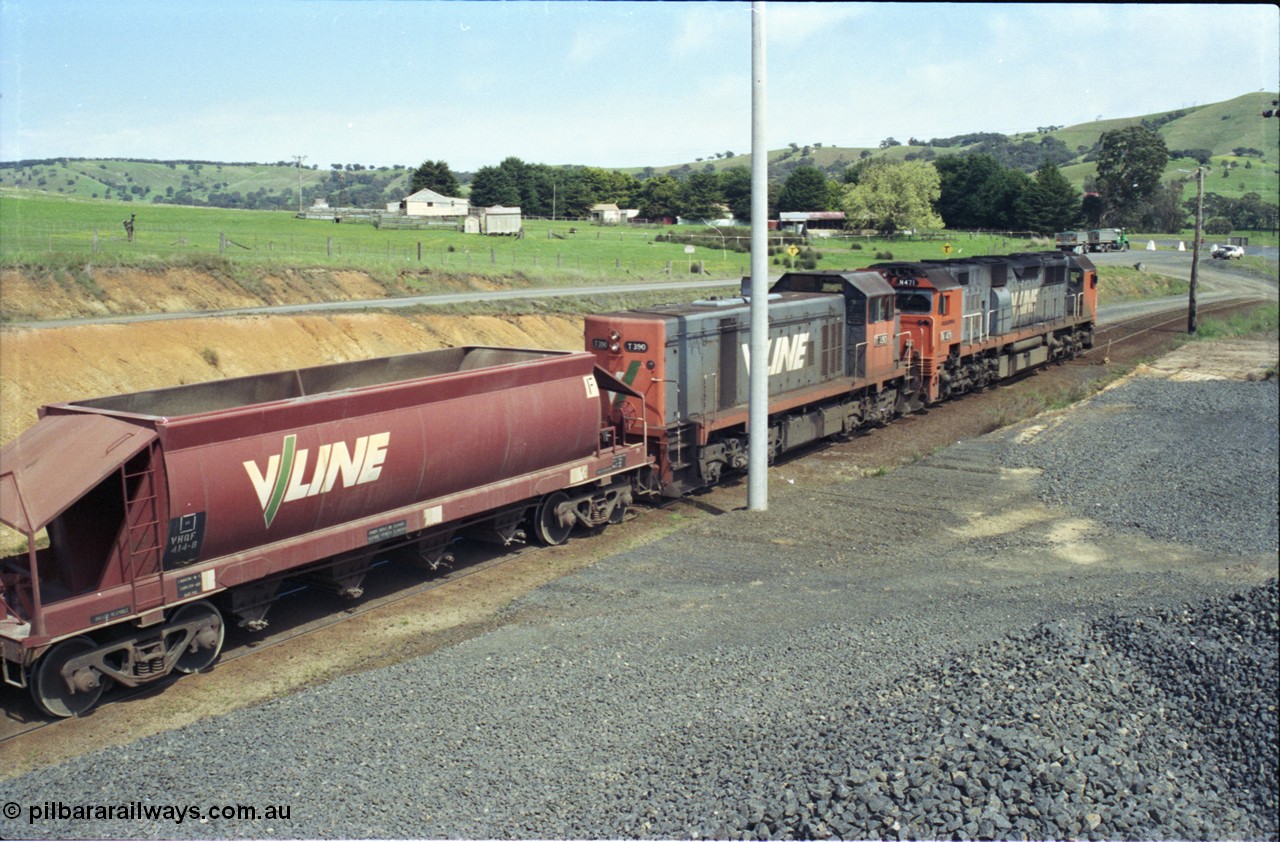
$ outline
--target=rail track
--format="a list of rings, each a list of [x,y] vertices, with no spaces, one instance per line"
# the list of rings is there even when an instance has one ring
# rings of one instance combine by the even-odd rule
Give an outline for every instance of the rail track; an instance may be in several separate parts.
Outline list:
[[[514,562],[544,548],[532,544],[516,548],[499,548],[463,540],[457,551],[470,561],[424,580],[420,569],[407,564],[393,564],[391,557],[377,562],[366,581],[366,595],[359,604],[342,607],[332,594],[301,586],[281,596],[271,618],[279,631],[263,636],[228,628],[228,645],[217,663],[224,664],[292,642],[344,622],[401,603],[435,589],[453,585],[473,575]],[[1167,309],[1102,325],[1096,330],[1095,347],[1080,354],[1082,358],[1110,357],[1111,349],[1156,331],[1186,322],[1185,309]],[[22,737],[75,720],[49,718],[39,711],[25,692],[6,685],[0,691],[5,716],[0,717],[0,746],[12,745]],[[111,687],[99,708],[107,712],[115,704],[162,691],[181,676],[134,689]],[[1240,298],[1211,303],[1199,308],[1202,315],[1229,312],[1256,303],[1256,299]],[[702,509],[706,504],[677,500],[653,507],[632,507],[625,523],[644,517],[648,513],[688,504]],[[802,458],[813,451],[807,450],[795,457]]]

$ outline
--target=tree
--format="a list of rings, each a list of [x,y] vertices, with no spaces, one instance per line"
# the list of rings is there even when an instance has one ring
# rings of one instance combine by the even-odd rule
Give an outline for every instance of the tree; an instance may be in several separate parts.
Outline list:
[[[721,191],[736,220],[749,222],[751,218],[751,203],[752,193],[751,174],[749,168],[744,166],[733,166],[720,173]]]
[[[644,181],[640,187],[638,207],[641,216],[648,219],[674,218],[677,214],[677,207],[681,185],[679,180],[669,175],[657,175]]]
[[[520,206],[520,195],[518,185],[510,171],[495,166],[485,166],[476,171],[471,184],[470,203],[475,206],[486,207],[495,205]]]
[[[1005,169],[991,154],[948,155],[936,160],[934,165],[939,176],[940,194],[935,207],[948,228],[969,230],[1002,227],[997,224],[987,202],[992,192],[988,188],[988,183],[997,180]]]
[[[1186,182],[1182,179],[1173,179],[1158,189],[1146,203],[1143,211],[1141,229],[1145,231],[1155,231],[1172,234],[1180,233],[1186,225],[1188,213],[1183,203],[1182,197]]]
[[[442,161],[424,161],[412,174],[410,185],[410,192],[416,192],[423,189],[430,189],[445,196],[456,197],[461,193],[461,188],[457,179],[446,162]]]
[[[821,170],[811,166],[801,166],[793,170],[786,180],[778,199],[778,209],[782,212],[821,211],[828,210],[829,191],[826,176]]]
[[[687,218],[700,219],[717,219],[723,214],[724,197],[721,190],[719,178],[715,174],[693,173],[680,187],[678,206],[679,215]]]
[[[1142,203],[1150,199],[1160,184],[1160,180],[1169,158],[1167,148],[1163,140],[1154,130],[1141,126],[1131,126],[1104,133],[1100,136],[1096,183],[1104,203],[1104,219],[1124,224],[1131,223],[1140,212]]]
[[[1081,214],[1080,195],[1054,163],[1046,161],[1035,174],[1033,183],[1024,195],[1024,211],[1021,223],[1032,230],[1046,234],[1067,229],[1074,224]]]
[[[845,187],[843,209],[851,222],[891,232],[902,229],[942,228],[945,224],[934,207],[940,195],[940,181],[938,172],[932,163],[920,161],[897,163],[882,163],[865,171],[857,184]]]
[[[1026,227],[1025,218],[1027,210],[1026,198],[1035,183],[1028,174],[1019,169],[1005,168],[996,174],[995,178],[988,182],[978,199],[987,209],[990,227],[998,229],[1018,230]]]

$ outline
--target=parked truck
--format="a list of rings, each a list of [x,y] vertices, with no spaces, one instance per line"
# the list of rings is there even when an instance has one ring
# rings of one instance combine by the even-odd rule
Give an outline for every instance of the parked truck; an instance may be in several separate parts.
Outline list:
[[[1129,241],[1123,229],[1117,228],[1103,228],[1084,231],[1068,231],[1058,232],[1055,236],[1055,248],[1077,254],[1092,252],[1127,251],[1129,247]]]
[[[1127,251],[1129,247],[1129,241],[1123,229],[1115,228],[1092,229],[1088,233],[1088,250],[1092,252]]]

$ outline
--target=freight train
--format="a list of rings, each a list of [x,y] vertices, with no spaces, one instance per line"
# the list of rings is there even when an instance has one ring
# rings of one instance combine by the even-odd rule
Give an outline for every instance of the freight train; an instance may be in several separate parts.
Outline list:
[[[751,364],[769,368],[769,459],[825,437],[845,436],[1047,363],[1068,360],[1092,345],[1098,273],[1086,257],[1054,252],[912,263],[881,263],[856,271],[787,272],[770,288],[768,358],[749,359],[747,296],[588,316],[582,353],[471,346],[280,372],[47,406],[36,424],[0,450],[0,521],[26,536],[27,552],[0,561],[0,663],[5,683],[29,690],[38,707],[53,717],[75,716],[93,707],[110,681],[132,687],[208,668],[219,658],[227,622],[258,631],[283,583],[300,580],[356,598],[375,556],[406,547],[429,568],[450,562],[450,545],[463,534],[501,543],[562,544],[574,529],[618,523],[637,498],[686,495],[747,467],[747,395]]]

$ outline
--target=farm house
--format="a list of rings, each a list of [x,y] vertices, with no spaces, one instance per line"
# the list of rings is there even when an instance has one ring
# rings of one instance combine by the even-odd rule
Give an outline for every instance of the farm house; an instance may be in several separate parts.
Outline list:
[[[449,197],[428,189],[422,189],[401,200],[397,206],[388,205],[388,211],[398,211],[409,216],[449,217],[465,217],[470,210],[468,201],[463,198]]]
[[[608,203],[598,203],[589,208],[593,224],[600,225],[616,225],[625,223],[639,216],[639,209],[620,209],[616,204]]]

